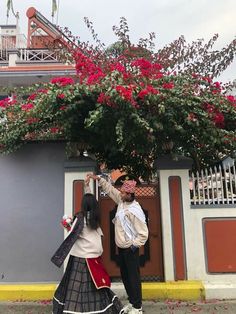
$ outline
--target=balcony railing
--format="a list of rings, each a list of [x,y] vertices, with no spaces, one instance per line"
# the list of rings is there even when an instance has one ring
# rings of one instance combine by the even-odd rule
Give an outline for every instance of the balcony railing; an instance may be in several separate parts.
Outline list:
[[[20,49],[19,62],[59,62],[58,53],[54,51],[51,51],[47,49]]]
[[[191,204],[194,205],[204,206],[207,205],[231,205],[236,204],[236,173],[235,164],[229,164],[225,166],[220,166],[203,170],[199,172],[192,173],[190,177],[190,186]]]
[[[0,62],[8,62],[9,58],[9,56],[6,50],[0,50]]]

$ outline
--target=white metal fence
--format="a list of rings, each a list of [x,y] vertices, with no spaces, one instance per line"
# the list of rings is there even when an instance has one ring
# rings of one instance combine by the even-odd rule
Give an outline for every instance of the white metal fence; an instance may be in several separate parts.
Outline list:
[[[236,173],[235,164],[229,164],[225,166],[219,166],[203,170],[199,172],[193,173],[190,176],[190,187],[191,205],[200,205],[198,206],[207,205],[231,205],[236,204]]]
[[[31,62],[45,62],[50,61],[50,62],[54,61],[55,62],[59,62],[58,57],[58,53],[55,51],[51,51],[48,49],[21,49],[20,51],[20,55],[19,59],[20,61]]]
[[[17,61],[19,62],[23,62],[44,63],[60,63],[58,51],[51,51],[47,49],[18,49],[18,57]],[[9,50],[4,49],[0,49],[0,61],[4,61],[8,62],[9,60]]]

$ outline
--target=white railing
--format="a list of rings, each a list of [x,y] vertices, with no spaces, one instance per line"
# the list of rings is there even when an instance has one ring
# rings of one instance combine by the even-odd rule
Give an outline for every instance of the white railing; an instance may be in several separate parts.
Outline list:
[[[61,62],[59,56],[58,52],[45,49],[18,49],[17,51],[19,52],[17,60],[18,62],[22,62],[47,63],[59,63]],[[8,61],[9,59],[9,53],[10,49],[0,49],[0,61]]]
[[[47,49],[20,49],[20,52],[19,61],[30,62],[52,62],[59,62],[58,55],[59,54],[54,51],[51,51]]]
[[[21,34],[19,34],[14,38],[8,36],[0,35],[0,62],[8,62],[9,60],[9,51],[21,49],[19,48],[26,48],[27,41],[25,35]]]
[[[228,205],[236,204],[236,174],[235,163],[224,166],[219,166],[199,171],[190,175],[190,187],[191,205]]]
[[[9,58],[8,54],[6,50],[1,50],[0,48],[0,63],[1,61],[6,62],[7,61],[8,63]]]

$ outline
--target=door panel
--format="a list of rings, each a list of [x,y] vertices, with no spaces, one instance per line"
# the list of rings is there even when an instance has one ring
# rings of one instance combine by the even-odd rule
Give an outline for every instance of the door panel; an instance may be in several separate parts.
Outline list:
[[[149,238],[144,247],[140,248],[140,264],[141,276],[151,280],[156,280],[163,281],[162,243],[161,230],[161,222],[159,198],[157,194],[157,187],[153,185],[154,186],[141,186],[137,188],[136,195],[136,199],[143,208],[147,219],[149,231]],[[108,197],[100,194],[99,200],[99,204],[101,208],[101,225],[104,235],[103,244],[104,250],[103,257],[103,261],[106,268],[111,277],[120,277],[118,251],[114,241],[114,226],[112,222],[116,211],[114,202]]]

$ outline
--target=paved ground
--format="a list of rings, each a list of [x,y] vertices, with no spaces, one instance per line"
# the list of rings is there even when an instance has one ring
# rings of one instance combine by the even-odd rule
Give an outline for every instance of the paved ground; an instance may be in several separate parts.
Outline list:
[[[200,314],[236,314],[236,300],[227,301],[211,300],[212,301],[196,302],[167,301],[160,302],[158,301],[145,301],[143,304],[144,313],[147,314],[191,314],[195,313]],[[51,314],[51,310],[52,310],[50,301],[40,301],[35,302],[0,302],[0,313],[3,314]]]

